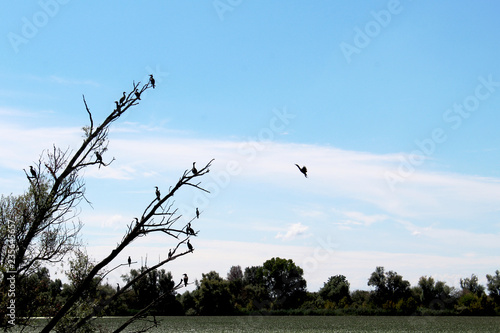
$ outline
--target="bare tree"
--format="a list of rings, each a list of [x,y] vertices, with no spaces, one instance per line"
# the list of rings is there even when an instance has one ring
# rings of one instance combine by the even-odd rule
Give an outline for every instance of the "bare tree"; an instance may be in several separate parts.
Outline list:
[[[96,265],[86,278],[78,287],[74,294],[68,301],[58,314],[51,320],[56,322],[58,317],[64,315],[63,311],[68,311],[71,306],[75,303],[81,293],[85,291],[92,283],[92,279],[101,273],[103,278],[109,272],[104,272],[105,266],[109,264],[122,250],[136,239],[140,237],[146,236],[151,233],[160,233],[175,239],[176,244],[170,256],[156,265],[144,270],[136,277],[130,281],[115,294],[109,298],[98,303],[88,315],[80,319],[72,328],[76,330],[81,327],[98,314],[103,308],[114,300],[121,294],[127,290],[135,283],[153,270],[158,268],[169,262],[194,251],[194,247],[190,242],[190,238],[198,234],[189,226],[197,216],[193,216],[183,227],[177,227],[176,223],[182,218],[177,209],[173,208],[174,204],[172,198],[176,192],[183,186],[187,185],[203,191],[208,192],[207,190],[201,187],[199,182],[195,184],[194,179],[202,176],[208,173],[213,160],[211,160],[200,170],[195,173],[191,170],[185,170],[175,186],[171,187],[167,194],[163,196],[160,194],[159,200],[155,197],[145,209],[142,214],[141,218],[136,218],[129,224],[127,232],[114,250],[104,259]],[[148,308],[160,300],[164,296],[159,294],[159,297],[153,300],[146,308]],[[146,311],[142,311],[134,317],[134,320],[142,317]],[[173,288],[176,290],[182,287],[182,282],[180,282]],[[42,332],[49,332],[51,328],[48,324]],[[121,327],[117,332],[121,331],[125,327]]]
[[[25,273],[45,262],[56,262],[61,260],[70,252],[75,252],[79,245],[78,238],[82,225],[80,221],[73,221],[77,216],[77,206],[83,200],[90,203],[85,196],[85,184],[81,175],[84,169],[91,166],[106,167],[113,162],[115,158],[107,158],[109,127],[128,109],[138,104],[142,94],[147,90],[155,87],[152,75],[146,84],[134,83],[131,91],[115,102],[115,108],[104,120],[101,124],[96,126],[91,112],[84,97],[83,102],[89,118],[89,124],[83,128],[84,135],[82,145],[75,151],[70,149],[62,150],[55,146],[42,154],[35,166],[31,166],[25,173],[30,185],[28,194],[16,199],[2,200],[0,215],[2,223],[9,223],[10,219],[16,219],[16,251],[14,265],[10,269],[21,273]],[[139,217],[134,219],[129,225],[125,234],[114,249],[101,261],[91,265],[85,265],[86,269],[74,285],[74,291],[64,304],[43,329],[42,332],[49,332],[54,329],[67,332],[81,330],[91,321],[93,316],[99,316],[103,308],[149,272],[169,262],[194,251],[190,238],[198,235],[190,225],[196,217],[195,211],[192,218],[185,219],[174,206],[173,196],[182,187],[186,186],[207,192],[196,179],[208,173],[213,159],[198,170],[186,169],[177,182],[162,194],[158,191]],[[174,240],[173,246],[167,258],[154,266],[145,270],[108,299],[95,298],[86,311],[77,322],[62,319],[80,306],[83,299],[92,293],[98,283],[111,271],[122,265],[109,269],[108,265],[128,246],[135,240],[152,233],[159,233]],[[150,307],[161,299],[165,295],[160,295],[116,332],[124,329],[128,324],[146,315]],[[0,255],[7,252],[3,240],[0,244]],[[179,282],[172,291],[180,288],[184,285]]]

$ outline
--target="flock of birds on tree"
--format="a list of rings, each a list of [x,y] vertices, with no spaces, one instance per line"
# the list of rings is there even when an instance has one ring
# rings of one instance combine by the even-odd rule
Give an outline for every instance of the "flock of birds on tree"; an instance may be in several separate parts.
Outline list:
[[[123,96],[118,100],[120,101],[115,101],[117,113],[121,113],[121,108],[127,100],[126,93],[127,92],[123,92]],[[99,151],[95,151],[96,161],[99,165],[99,167],[104,164],[102,156]],[[189,221],[186,227],[186,233],[190,236],[192,235],[196,236],[195,231],[191,228],[191,224]],[[301,173],[307,178],[307,169],[305,165],[301,167],[297,164],[295,164]],[[155,186],[155,193],[157,201],[161,201],[161,193],[158,187],[159,186]],[[30,166],[30,173],[33,179],[37,179],[37,174],[33,166]],[[155,79],[151,73],[149,76],[149,82],[154,90],[155,87]],[[196,162],[193,162],[191,171],[195,176],[199,173],[195,165]],[[181,282],[185,282],[184,283],[185,288],[188,284],[188,277],[186,273],[184,273]],[[194,248],[188,239],[186,244],[189,250],[193,252]],[[137,90],[134,91],[137,100],[141,100],[140,96],[141,92]],[[168,256],[169,260],[175,252],[169,249]],[[129,255],[127,262],[129,267],[131,266],[132,260]],[[196,218],[199,219],[200,213],[198,208],[196,208]],[[120,291],[120,287],[117,283],[117,291]],[[138,223],[138,219],[136,218],[136,223]]]

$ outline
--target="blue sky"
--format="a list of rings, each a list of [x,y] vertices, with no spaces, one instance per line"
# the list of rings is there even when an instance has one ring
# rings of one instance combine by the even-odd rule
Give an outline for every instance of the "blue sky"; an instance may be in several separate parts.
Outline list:
[[[348,1],[149,1],[141,5],[134,1],[89,2],[44,0],[7,3],[0,25],[0,133],[1,139],[0,194],[21,194],[28,186],[22,170],[35,162],[42,151],[54,145],[76,148],[88,119],[81,99],[84,94],[96,121],[108,114],[123,91],[154,73],[158,88],[147,92],[140,103],[113,126],[106,158],[117,158],[109,168],[86,170],[87,195],[94,208],[82,203],[79,218],[86,224],[81,234],[91,255],[99,259],[120,240],[126,225],[154,198],[154,185],[166,190],[196,160],[199,166],[215,157],[215,163],[203,183],[213,191],[207,196],[185,188],[175,200],[186,216],[197,206],[203,211],[194,228],[201,231],[193,254],[164,268],[176,276],[186,272],[195,279],[212,269],[225,276],[231,265],[252,266],[276,256],[292,259],[304,269],[309,291],[317,291],[331,275],[345,274],[354,289],[368,289],[367,280],[377,265],[396,271],[414,285],[425,274],[458,287],[460,278],[476,274],[484,285],[486,275],[500,268],[500,166],[498,124],[500,120],[499,4],[493,1]],[[164,257],[172,243],[167,239],[156,236],[136,242],[116,261],[147,256],[150,263]],[[309,179],[301,176],[294,163],[309,167]],[[126,270],[110,273],[109,282],[114,284]]]

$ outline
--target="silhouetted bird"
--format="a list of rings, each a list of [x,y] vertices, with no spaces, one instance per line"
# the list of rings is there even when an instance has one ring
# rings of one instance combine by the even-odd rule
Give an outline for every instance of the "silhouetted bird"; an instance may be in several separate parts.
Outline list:
[[[187,287],[188,281],[188,277],[186,273],[182,274],[184,275],[184,278],[183,279],[185,287]]]
[[[100,153],[97,150],[95,153],[97,160],[98,163],[99,161],[99,170],[100,168],[100,167],[103,163],[102,157]]]
[[[117,284],[117,292],[121,291],[120,290],[120,287],[118,283]]]
[[[37,176],[37,174],[34,168],[32,167],[34,166],[30,166],[30,172],[33,178],[36,178]]]
[[[155,186],[156,190],[155,192],[156,194],[157,200],[160,201],[161,197],[161,195],[159,190],[157,186]]]
[[[198,219],[200,214],[198,208],[196,208],[196,216]]]
[[[154,90],[155,86],[155,80],[152,74],[148,75],[150,76],[150,80],[149,80]]]
[[[123,96],[121,97],[119,101],[119,102],[121,106],[124,102],[126,98],[126,92],[123,92]]]
[[[170,250],[169,248],[168,258],[170,259],[172,256],[171,248]]]
[[[136,90],[135,93],[136,98],[139,100],[141,100],[140,95],[141,93],[140,92]]]
[[[195,163],[197,162],[193,162],[192,173],[195,175],[197,175],[198,171],[195,166]]]
[[[187,245],[190,251],[191,250],[192,251],[193,250],[193,246],[191,244],[189,240],[187,241]]]
[[[186,230],[189,235],[195,235],[195,233],[193,229],[192,230],[191,225],[192,224],[188,223]]]
[[[119,114],[121,111],[121,107],[118,102],[119,101],[115,101],[116,105],[116,110]]]
[[[128,264],[130,268],[131,262],[131,258],[129,255],[128,260]]]
[[[304,175],[307,179],[307,170],[306,166],[303,166],[302,168],[297,164],[295,164],[298,168]]]

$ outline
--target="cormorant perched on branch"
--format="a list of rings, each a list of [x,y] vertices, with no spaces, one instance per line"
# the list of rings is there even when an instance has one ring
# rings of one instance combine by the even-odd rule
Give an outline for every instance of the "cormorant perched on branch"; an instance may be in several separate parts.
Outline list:
[[[182,274],[184,275],[184,278],[183,279],[185,287],[187,287],[188,281],[188,277],[186,273]]]
[[[30,172],[33,178],[37,178],[37,174],[34,168],[32,167],[34,166],[30,166]]]
[[[186,228],[187,233],[190,235],[195,235],[195,233],[193,229],[191,227],[191,223],[189,222]]]
[[[152,74],[148,75],[150,76],[150,80],[149,80],[154,90],[155,86],[155,80]]]
[[[195,176],[196,175],[198,174],[198,170],[196,169],[195,164],[197,162],[193,162],[192,172]]]
[[[200,214],[198,208],[196,208],[196,216],[198,219]]]
[[[123,96],[121,97],[119,101],[120,105],[123,104],[126,98],[126,92],[123,92]]]
[[[130,268],[131,262],[131,258],[129,255],[128,260],[128,264]]]
[[[307,170],[306,166],[303,166],[302,168],[297,164],[295,164],[298,168],[304,175],[307,179]]]
[[[189,240],[187,241],[187,245],[190,251],[194,250],[193,249],[193,247]]]
[[[118,102],[119,101],[115,101],[116,105],[116,111],[119,113],[121,113],[121,107]]]
[[[118,282],[117,284],[117,292],[121,291],[120,290],[120,287]]]
[[[160,201],[161,197],[161,195],[159,190],[157,186],[155,186],[156,190],[155,192],[156,194],[157,200]]]
[[[101,154],[97,151],[95,153],[97,160],[100,164],[103,164],[103,162]]]
[[[171,248],[170,250],[169,248],[168,258],[170,259],[172,256]]]
[[[141,93],[140,92],[136,90],[135,93],[136,98],[139,100],[141,100],[140,95]]]

